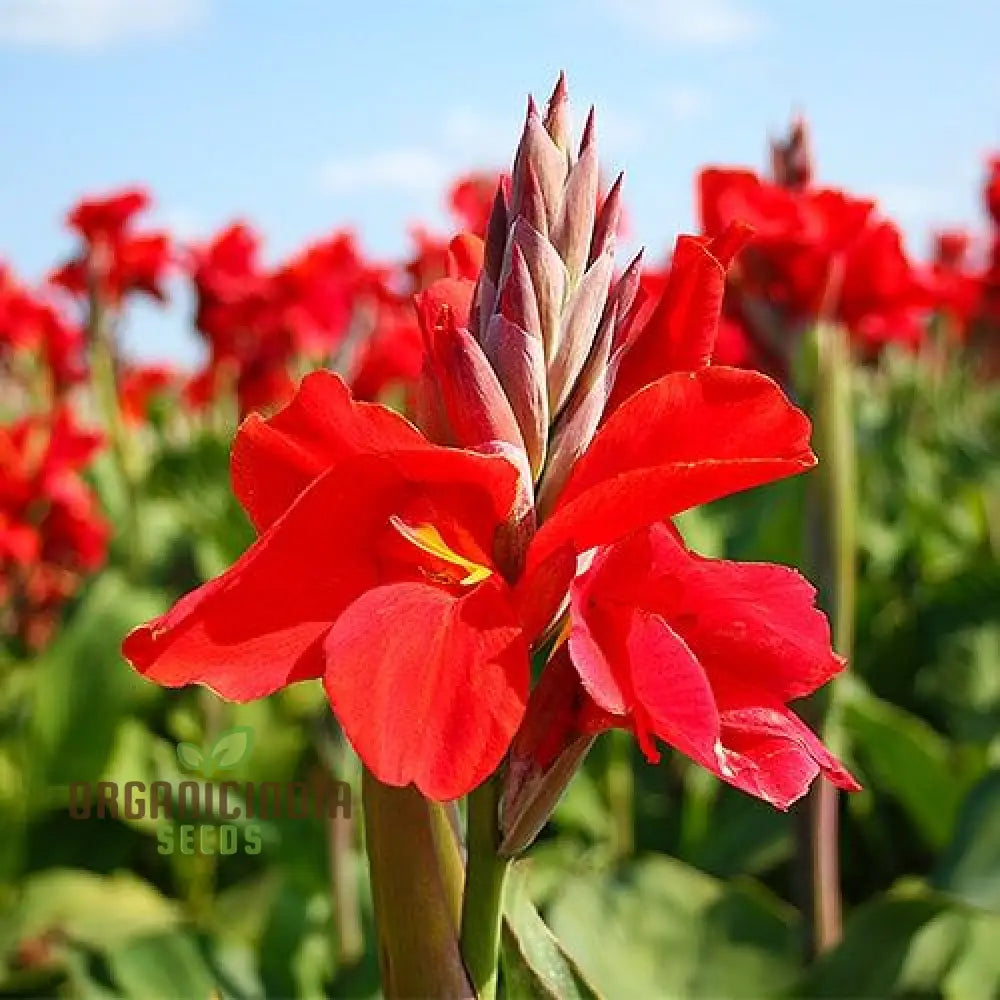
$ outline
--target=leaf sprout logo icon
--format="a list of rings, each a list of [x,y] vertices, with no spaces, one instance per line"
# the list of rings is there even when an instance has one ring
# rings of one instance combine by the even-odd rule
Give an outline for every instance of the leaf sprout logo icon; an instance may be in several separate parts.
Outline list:
[[[250,754],[253,741],[251,728],[246,726],[238,726],[224,730],[206,752],[191,742],[180,742],[177,746],[177,756],[182,766],[188,770],[199,773],[205,780],[212,779],[218,772],[231,770]]]

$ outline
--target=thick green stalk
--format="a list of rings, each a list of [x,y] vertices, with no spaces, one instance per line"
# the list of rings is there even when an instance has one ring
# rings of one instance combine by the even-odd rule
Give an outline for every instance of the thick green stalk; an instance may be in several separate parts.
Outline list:
[[[849,658],[853,648],[856,574],[856,450],[851,380],[851,360],[846,330],[839,326],[821,323],[816,330],[816,366],[812,395],[815,450],[820,463],[812,481],[809,508],[809,538],[814,571],[820,591],[821,601],[831,618],[833,646],[840,655]],[[842,923],[839,864],[838,791],[831,783],[818,780],[811,791],[802,814],[800,840],[810,928],[809,951],[812,956],[827,950],[840,940]],[[838,749],[836,686],[834,682],[814,704],[811,720],[836,753]]]
[[[142,564],[138,478],[129,449],[129,440],[120,409],[117,374],[115,368],[114,336],[111,315],[105,308],[97,293],[93,292],[90,299],[88,325],[90,339],[93,380],[103,421],[110,441],[112,455],[124,493],[129,575],[136,579]]]
[[[444,1000],[467,1000],[475,995],[463,965],[457,937],[462,895],[462,859],[445,807],[425,800],[414,787],[396,788],[384,785],[364,769],[362,779],[366,841],[376,922],[383,993],[387,1000],[397,998],[432,997]]]
[[[496,997],[504,889],[509,861],[499,856],[500,837],[498,819],[500,785],[496,778],[491,778],[468,797],[468,864],[461,923],[461,943],[462,955],[478,997],[482,1000],[492,1000]]]

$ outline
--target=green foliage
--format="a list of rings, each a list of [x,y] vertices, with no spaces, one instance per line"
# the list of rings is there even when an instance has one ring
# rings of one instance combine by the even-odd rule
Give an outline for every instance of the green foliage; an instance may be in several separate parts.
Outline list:
[[[1000,993],[1000,391],[973,383],[959,366],[935,374],[908,358],[890,357],[881,368],[858,372],[856,426],[860,450],[858,632],[851,670],[833,696],[830,735],[866,787],[841,808],[845,937],[839,946],[812,964],[804,961],[795,863],[796,814],[780,813],[724,785],[674,753],[655,766],[601,737],[544,832],[512,874],[503,930],[503,987],[508,998],[915,997],[980,1000]],[[142,456],[140,567],[119,542],[110,565],[74,600],[55,639],[39,656],[0,659],[0,995],[47,997],[376,997],[377,954],[359,819],[358,767],[314,682],[259,702],[232,706],[199,689],[165,690],[141,680],[120,658],[120,637],[238,557],[253,534],[228,485],[228,436],[166,423]],[[708,555],[805,565],[806,476],[692,511],[679,520],[690,544]],[[180,852],[183,819],[130,815],[71,819],[69,786],[97,782],[163,782],[176,803],[181,782],[232,782],[240,816],[225,820],[216,801],[202,827],[233,826],[235,853]],[[352,783],[355,816],[248,817],[246,782],[323,782],[331,776]],[[125,499],[111,469],[98,464],[94,474],[112,520],[121,521]],[[622,817],[621,766],[632,772],[630,812]],[[160,851],[168,832],[176,849]]]

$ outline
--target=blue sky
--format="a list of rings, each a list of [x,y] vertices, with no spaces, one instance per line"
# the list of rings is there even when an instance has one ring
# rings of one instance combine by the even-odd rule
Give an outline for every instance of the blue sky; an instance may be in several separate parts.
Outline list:
[[[792,111],[801,108],[813,122],[821,180],[878,197],[920,251],[934,225],[976,221],[983,156],[1000,145],[1000,5],[993,0],[555,0],[487,4],[453,0],[395,0],[0,0],[0,257],[34,280],[71,246],[60,220],[78,195],[142,181],[157,199],[156,219],[194,239],[238,216],[252,220],[266,235],[268,256],[276,257],[343,224],[357,225],[365,247],[380,256],[403,250],[410,221],[442,222],[441,195],[447,178],[466,168],[504,165],[513,150],[529,89],[544,99],[560,67],[568,73],[578,123],[590,102],[597,105],[599,135],[608,173],[623,167],[633,237],[658,259],[693,220],[692,180],[699,165],[712,162],[764,165],[766,133],[781,129]],[[143,307],[131,319],[128,343],[137,355],[192,360],[197,352],[182,296],[165,316]]]

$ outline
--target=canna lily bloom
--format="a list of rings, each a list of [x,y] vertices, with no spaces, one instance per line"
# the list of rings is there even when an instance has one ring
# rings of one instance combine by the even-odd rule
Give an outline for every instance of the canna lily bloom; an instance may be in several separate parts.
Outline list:
[[[786,705],[789,701],[809,695],[843,669],[844,661],[831,651],[828,621],[814,606],[815,591],[800,575],[785,567],[705,559],[688,551],[672,529],[659,523],[599,551],[590,569],[573,583],[569,653],[583,687],[602,715],[599,725],[630,728],[650,761],[660,758],[653,738],[670,744],[724,780],[783,809],[802,796],[820,771],[842,789],[857,790],[859,786]]]
[[[342,230],[312,245],[272,270],[263,269],[258,260],[261,239],[244,223],[234,223],[206,245],[192,249],[188,259],[197,295],[196,327],[209,344],[208,366],[195,383],[195,397],[205,401],[234,385],[242,413],[270,409],[289,402],[294,390],[293,371],[304,363],[315,366],[318,361],[336,358],[339,366],[359,378],[360,396],[375,396],[391,384],[413,382],[420,367],[420,337],[410,303],[391,286],[396,276],[392,270],[365,262],[353,234]]]
[[[747,224],[754,234],[731,277],[727,314],[756,349],[755,364],[784,378],[797,329],[821,320],[840,322],[849,330],[862,355],[872,357],[890,340],[916,347],[922,336],[929,302],[925,280],[906,255],[901,234],[892,223],[877,216],[874,203],[837,190],[812,186],[813,164],[806,122],[798,119],[787,142],[772,144],[772,181],[747,170],[710,167],[699,173],[698,200],[703,232],[717,238],[736,221]]]
[[[49,414],[23,418],[0,428],[0,597],[0,638],[16,637],[30,649],[40,648],[50,636],[60,607],[75,592],[83,575],[98,568],[103,561],[109,532],[98,511],[97,499],[78,473],[104,442],[100,435],[79,429],[66,406],[59,405]]]
[[[55,395],[60,396],[73,385],[86,377],[83,331],[80,327],[69,322],[49,299],[24,287],[0,263],[0,364],[5,366],[9,356],[27,356],[39,358],[47,371]]]
[[[101,198],[81,200],[67,215],[67,226],[78,234],[82,244],[81,251],[50,275],[50,282],[76,296],[82,297],[95,292],[105,304],[116,307],[131,293],[143,293],[161,302],[166,300],[163,284],[173,256],[169,238],[165,232],[135,232],[132,225],[136,216],[147,209],[152,201],[147,191],[135,187]]]
[[[811,694],[841,671],[845,662],[831,651],[828,621],[814,606],[815,590],[795,571],[779,566],[707,559],[690,552],[672,527],[658,523],[632,533],[617,544],[598,549],[588,570],[573,580],[568,627],[532,695],[526,717],[512,745],[502,820],[504,854],[517,854],[534,838],[575,766],[598,734],[614,727],[632,732],[650,763],[660,760],[659,742],[676,749],[724,781],[783,810],[803,796],[819,773],[845,791],[859,790],[857,782],[788,706],[788,702]]]
[[[253,415],[244,422],[233,447],[233,489],[260,533],[260,538],[229,571],[181,600],[170,613],[132,632],[123,646],[126,657],[150,679],[169,687],[198,682],[235,701],[262,697],[296,680],[321,676],[334,711],[363,760],[380,780],[397,786],[413,782],[432,798],[451,799],[467,792],[497,767],[522,716],[528,688],[528,659],[511,592],[498,567],[494,539],[515,504],[517,471],[502,458],[443,448],[429,443],[405,419],[376,404],[355,403],[343,381],[329,372],[307,375],[292,404],[268,421]]]
[[[711,255],[704,240],[692,242],[690,274],[680,267],[669,301],[687,315],[668,325],[677,343],[634,371],[633,385],[608,409],[618,365],[628,350],[639,285],[638,260],[613,281],[613,251],[621,184],[596,209],[597,163],[592,115],[576,156],[567,142],[565,83],[561,78],[544,117],[531,103],[509,186],[495,197],[478,281],[448,276],[417,297],[426,355],[420,401],[423,432],[380,405],[356,402],[343,380],[326,371],[307,376],[290,404],[268,420],[251,414],[239,430],[232,454],[233,488],[260,535],[237,564],[125,639],[124,654],[142,674],[163,685],[207,684],[227,699],[259,698],[297,680],[321,677],[332,708],[367,768],[387,785],[413,784],[431,799],[451,799],[467,793],[499,769],[519,728],[539,716],[529,705],[529,658],[561,624],[568,603],[570,635],[587,626],[586,603],[574,599],[589,578],[580,569],[633,536],[693,506],[812,467],[808,421],[770,378],[758,373],[709,366],[725,242]],[[788,693],[774,687],[772,673],[759,678],[772,703]],[[550,688],[550,663],[531,701]]]

